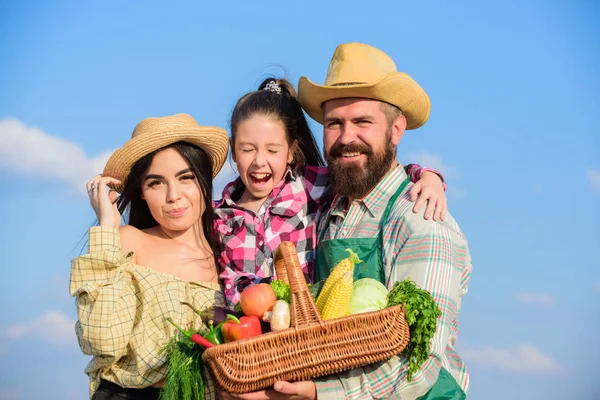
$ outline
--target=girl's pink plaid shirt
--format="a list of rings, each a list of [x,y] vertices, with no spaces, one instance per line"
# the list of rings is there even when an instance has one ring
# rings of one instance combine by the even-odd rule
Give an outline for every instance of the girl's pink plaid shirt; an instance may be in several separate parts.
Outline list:
[[[299,175],[288,168],[281,182],[274,188],[257,213],[238,206],[236,202],[241,196],[245,188],[240,178],[227,185],[222,193],[223,199],[215,203],[215,230],[221,240],[222,250],[218,260],[224,269],[220,276],[223,281],[228,305],[233,306],[238,302],[240,293],[246,286],[275,275],[273,267],[273,253],[282,241],[289,241],[295,244],[300,262],[307,278],[312,282],[312,264],[314,260],[314,250],[317,243],[316,224],[325,207],[333,198],[333,192],[329,185],[326,167],[305,167],[303,175]]]
[[[283,179],[273,190],[257,213],[236,205],[245,188],[240,178],[230,183],[224,188],[221,200],[215,202],[215,230],[220,240],[222,248],[218,261],[224,270],[219,277],[222,279],[228,306],[232,307],[238,303],[241,291],[249,285],[275,275],[273,264],[273,254],[281,242],[289,241],[295,244],[300,262],[308,282],[312,282],[317,241],[317,222],[333,199],[334,193],[328,181],[327,167],[304,167],[303,175],[295,173],[288,167]],[[416,164],[411,164],[404,167],[413,182],[417,181],[423,171],[428,170]]]

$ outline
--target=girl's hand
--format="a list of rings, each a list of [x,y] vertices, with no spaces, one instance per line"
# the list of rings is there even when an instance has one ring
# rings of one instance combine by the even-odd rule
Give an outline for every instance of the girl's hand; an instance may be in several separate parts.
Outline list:
[[[111,189],[109,191],[107,184],[120,184],[121,182],[114,178],[98,175],[86,184],[87,191],[90,199],[90,203],[95,212],[100,225],[101,226],[110,226],[118,228],[121,223],[121,216],[116,205],[117,193]]]
[[[417,213],[422,206],[427,202],[427,207],[424,214],[424,219],[430,219],[433,213],[433,220],[437,221],[439,219],[444,220],[447,210],[447,201],[442,180],[437,174],[429,171],[424,171],[421,176],[420,180],[414,184],[409,193],[412,201],[416,203],[413,209],[413,213]]]

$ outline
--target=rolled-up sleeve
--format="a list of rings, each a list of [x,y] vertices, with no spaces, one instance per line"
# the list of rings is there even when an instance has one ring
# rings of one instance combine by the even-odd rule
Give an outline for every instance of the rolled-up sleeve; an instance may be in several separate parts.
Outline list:
[[[131,279],[129,275],[123,272],[124,267],[131,259],[121,253],[121,248],[119,232],[116,227],[90,227],[89,234],[88,253],[72,260],[70,283],[70,294],[77,298],[77,306],[78,320],[75,327],[80,346],[84,354],[97,356],[101,356],[108,362],[118,359],[125,353],[131,336],[135,319],[136,307],[136,295],[130,283]]]

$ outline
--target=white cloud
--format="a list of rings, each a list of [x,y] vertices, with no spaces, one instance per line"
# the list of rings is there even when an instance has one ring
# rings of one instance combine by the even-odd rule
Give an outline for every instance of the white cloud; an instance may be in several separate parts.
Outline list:
[[[112,153],[112,149],[95,156],[88,156],[82,147],[70,141],[48,134],[37,128],[28,126],[20,121],[13,119],[0,120],[0,167],[27,174],[32,174],[63,182],[77,189],[80,193],[85,194],[85,183],[102,171],[106,162]],[[228,159],[213,183],[214,189],[214,198],[220,198],[224,186],[238,176],[231,166],[232,162]]]
[[[107,151],[95,156],[88,156],[82,147],[70,141],[48,134],[37,128],[29,126],[15,119],[0,120],[0,166],[9,169],[23,173],[36,175],[64,182],[78,189],[81,193],[85,193],[85,183],[94,176],[101,172],[112,151]]]
[[[557,362],[552,358],[533,346],[528,344],[522,344],[513,348],[499,348],[488,346],[483,346],[475,348],[462,348],[461,354],[467,362],[495,367],[505,370],[521,372],[553,372],[558,371],[559,367]]]
[[[18,391],[14,389],[6,388],[0,388],[0,399],[3,400],[20,400],[24,399],[24,397],[21,392]]]
[[[448,165],[443,162],[442,157],[434,154],[422,152],[424,153],[418,153],[410,154],[405,157],[405,162],[410,163],[416,163],[424,167],[432,168],[442,173],[447,182],[452,181],[448,186],[446,193],[447,196],[452,198],[459,199],[465,198],[466,194],[464,190],[456,186],[455,181],[461,179],[461,173],[459,169]]]
[[[592,168],[588,168],[586,172],[589,181],[591,186],[596,192],[600,193],[600,172]]]
[[[551,305],[555,303],[555,298],[549,294],[539,293],[531,293],[524,292],[516,294],[516,300],[522,303],[540,305],[546,306]]]
[[[6,331],[6,336],[10,339],[16,340],[30,337],[34,337],[39,340],[41,338],[46,340],[54,344],[63,345],[69,345],[77,343],[74,326],[76,321],[71,319],[61,311],[53,310],[49,310],[34,320],[10,326]],[[45,332],[40,336],[39,332]]]

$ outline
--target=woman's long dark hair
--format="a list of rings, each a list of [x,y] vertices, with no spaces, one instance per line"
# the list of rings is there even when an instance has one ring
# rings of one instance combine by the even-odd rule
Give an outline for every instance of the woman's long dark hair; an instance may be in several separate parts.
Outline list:
[[[127,223],[139,229],[146,229],[159,225],[150,212],[147,202],[142,199],[142,182],[150,167],[155,155],[159,152],[168,148],[172,148],[180,154],[196,177],[200,187],[205,205],[205,210],[201,217],[203,233],[213,253],[218,273],[220,269],[217,259],[220,249],[214,230],[214,213],[212,203],[213,190],[212,181],[212,162],[204,150],[197,146],[186,142],[177,142],[146,155],[135,163],[124,183],[124,189],[117,201],[117,208]]]
[[[248,93],[238,100],[231,117],[231,132],[233,144],[235,141],[235,137],[239,124],[255,115],[273,116],[282,122],[285,127],[288,145],[297,144],[291,166],[294,171],[301,171],[305,165],[314,166],[325,166],[324,161],[302,109],[296,98],[296,93],[291,83],[285,79],[268,78],[260,84],[258,90]],[[266,88],[272,81],[281,89],[281,93]]]

